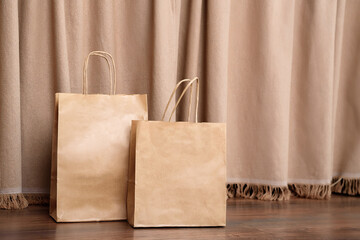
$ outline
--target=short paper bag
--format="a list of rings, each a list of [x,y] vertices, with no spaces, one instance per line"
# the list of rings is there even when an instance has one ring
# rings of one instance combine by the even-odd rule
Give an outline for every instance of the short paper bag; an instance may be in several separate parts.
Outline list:
[[[58,222],[101,221],[126,219],[126,203],[129,155],[129,142],[131,123],[134,119],[147,120],[147,95],[115,95],[116,78],[114,61],[109,53],[98,51],[94,51],[89,54],[84,63],[83,84],[83,94],[57,93],[56,97],[53,136],[50,201],[50,215]],[[87,94],[87,68],[89,57],[93,55],[105,58],[108,64],[111,78],[111,95]]]
[[[175,92],[179,85],[185,82],[189,82],[179,98],[172,112],[168,122],[158,121],[133,121],[131,132],[128,195],[127,203],[128,221],[133,227],[181,227],[212,226],[226,226],[226,123],[198,123],[197,118],[199,93],[198,78],[191,80],[186,79],[179,82],[172,94],[165,110],[164,115]],[[197,85],[196,122],[170,122],[171,117],[185,92],[195,81]],[[189,112],[191,104],[190,97]]]

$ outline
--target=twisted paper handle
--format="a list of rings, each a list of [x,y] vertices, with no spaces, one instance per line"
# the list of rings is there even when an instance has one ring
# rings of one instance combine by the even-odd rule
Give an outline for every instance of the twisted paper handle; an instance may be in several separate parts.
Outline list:
[[[109,53],[102,51],[93,51],[88,54],[88,55],[84,62],[83,71],[83,94],[87,94],[88,93],[87,80],[87,73],[88,63],[90,56],[99,56],[105,59],[107,62],[109,70],[110,84],[110,96],[111,94],[115,95],[116,91],[116,70],[115,63],[113,57]]]
[[[197,124],[198,120],[198,115],[199,95],[199,78],[197,77],[193,79],[192,80],[188,79],[181,80],[176,86],[173,91],[166,106],[161,120],[163,121],[165,117],[167,111],[169,107],[170,103],[174,96],[179,86],[185,82],[189,82],[185,88],[184,89],[176,103],[171,112],[170,116],[168,120],[170,122],[173,115],[183,97],[189,88],[190,88],[189,106],[188,109],[188,121],[190,121],[191,106],[192,98],[192,86],[195,82],[196,84],[196,97],[195,116],[195,121]]]

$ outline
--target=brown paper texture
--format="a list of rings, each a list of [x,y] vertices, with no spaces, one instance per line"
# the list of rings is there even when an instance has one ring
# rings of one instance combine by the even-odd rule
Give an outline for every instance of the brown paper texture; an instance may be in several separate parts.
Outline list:
[[[201,123],[146,121],[133,121],[130,144],[129,183],[128,188],[128,222],[134,227],[207,226],[226,226],[226,125],[222,123]]]
[[[55,118],[53,132],[53,151],[51,177],[50,215],[58,222],[102,221],[126,219],[126,205],[128,170],[130,128],[132,119],[147,120],[147,95],[90,95],[59,93],[56,95]]]

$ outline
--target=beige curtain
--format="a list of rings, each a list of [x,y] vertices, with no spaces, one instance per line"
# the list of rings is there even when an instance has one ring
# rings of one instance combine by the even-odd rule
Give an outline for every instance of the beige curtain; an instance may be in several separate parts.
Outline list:
[[[331,191],[352,195],[360,195],[360,1],[354,0],[261,0],[206,1],[162,0],[155,1],[135,0],[122,1],[98,0],[89,1],[75,0],[58,1],[28,0],[2,0],[0,4],[0,208],[23,208],[29,203],[44,203],[49,193],[51,146],[51,128],[53,119],[54,93],[59,92],[81,93],[82,62],[90,50],[106,50],[116,58],[118,80],[117,93],[148,93],[150,119],[159,119],[172,89],[178,80],[200,76],[201,97],[200,102],[200,121],[227,122],[228,164],[228,193],[230,197],[237,196],[271,200],[288,200],[291,191],[297,196],[322,199],[330,197]],[[90,67],[90,93],[108,93],[106,63],[93,59]],[[185,112],[182,108],[176,115],[179,120],[183,119]]]

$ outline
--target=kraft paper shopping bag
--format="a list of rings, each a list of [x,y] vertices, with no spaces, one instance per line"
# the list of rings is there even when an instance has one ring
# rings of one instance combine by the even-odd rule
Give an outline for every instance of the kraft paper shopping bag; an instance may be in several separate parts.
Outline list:
[[[189,82],[179,98],[170,116],[169,121],[185,92],[195,83],[197,84],[196,111],[195,123],[191,122],[138,121],[133,121],[131,132],[128,195],[127,203],[128,215],[128,222],[134,227],[145,227],[222,226],[226,226],[226,123],[198,123],[197,118],[199,93],[198,78],[191,80],[184,80],[178,83],[172,94],[165,110],[164,115],[177,88],[184,82]],[[191,99],[190,97],[189,110],[190,114]]]
[[[53,135],[50,202],[50,215],[58,222],[101,221],[126,219],[126,203],[129,154],[129,142],[131,123],[133,119],[147,120],[147,95],[127,95],[115,94],[116,81],[115,64],[110,54],[100,51],[94,51],[89,54],[84,63],[83,82],[83,94],[57,93],[56,96]],[[90,56],[100,56],[107,61],[111,75],[111,95],[87,94],[87,64]]]

